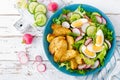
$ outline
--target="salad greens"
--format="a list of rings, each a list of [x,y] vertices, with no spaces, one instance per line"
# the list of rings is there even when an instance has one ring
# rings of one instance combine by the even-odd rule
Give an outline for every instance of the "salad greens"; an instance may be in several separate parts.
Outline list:
[[[96,61],[98,61],[99,62],[95,68],[99,67],[104,65],[104,61],[106,57],[107,53],[107,52],[109,49],[108,44],[104,42],[106,41],[104,40],[108,40],[110,43],[111,44],[113,39],[112,34],[113,36],[113,32],[109,29],[107,27],[107,23],[103,17],[97,12],[88,12],[85,10],[80,6],[74,11],[70,11],[70,10],[63,9],[63,11],[58,17],[53,19],[53,24],[57,24],[62,25],[62,23],[66,21],[67,22],[70,24],[70,28],[69,28],[71,31],[71,33],[67,34],[67,35],[71,36],[74,40],[77,39],[77,37],[79,40],[74,42],[72,45],[73,49],[78,51],[83,63],[81,63],[87,65],[81,69],[77,68],[79,69],[72,69],[70,65],[71,65],[70,61],[67,61],[59,63],[59,66],[60,68],[65,66],[67,71],[68,69],[71,72],[76,72],[80,74],[86,74],[86,72],[93,70],[95,70],[91,68],[91,66],[95,66]],[[85,30],[83,29],[85,32],[81,31],[81,29],[83,26],[78,28],[78,27],[73,26],[72,24],[77,25],[79,24],[74,22],[77,21],[81,21],[82,26],[84,22],[85,25],[84,26],[87,24],[85,22],[87,18],[88,22],[89,20],[88,26],[86,26]],[[87,51],[83,51],[88,48],[87,45],[85,45],[85,43],[91,44],[94,46],[89,47],[90,51],[86,50]],[[96,52],[91,49],[93,47],[95,47],[95,50],[99,49],[102,45],[102,47],[100,51],[96,51]],[[72,30],[75,28],[79,29],[75,34]],[[101,41],[100,40],[103,40],[103,44],[102,41],[101,44],[97,45],[97,41]],[[91,55],[96,54],[94,58],[94,56],[90,57],[88,56],[87,52]],[[83,37],[79,39],[78,37],[81,36]],[[90,38],[92,39],[91,43],[89,39]],[[81,66],[81,64],[77,64],[79,65],[80,68]],[[79,35],[78,33],[77,35],[78,31],[80,31]],[[87,42],[86,42],[87,40],[89,41]],[[83,47],[84,45],[86,46],[84,47]],[[87,66],[91,65],[90,66],[90,67]],[[102,39],[101,38],[102,35]],[[99,40],[97,40],[98,38]]]

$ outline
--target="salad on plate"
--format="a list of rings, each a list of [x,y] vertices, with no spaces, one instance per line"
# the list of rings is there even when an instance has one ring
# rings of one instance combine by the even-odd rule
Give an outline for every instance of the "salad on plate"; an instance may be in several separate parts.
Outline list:
[[[51,26],[52,32],[47,35],[47,40],[49,43],[49,51],[53,57],[54,61],[54,62],[58,63],[59,67],[59,68],[64,67],[66,67],[66,71],[67,70],[71,72],[76,72],[80,74],[84,74],[89,71],[97,68],[104,65],[104,60],[106,57],[108,51],[111,47],[111,42],[112,44],[113,36],[112,38],[113,32],[109,29],[107,27],[107,22],[105,18],[100,14],[97,12],[89,12],[85,10],[80,6],[75,10],[74,11],[63,9],[62,13],[56,18],[53,18],[52,24]]]

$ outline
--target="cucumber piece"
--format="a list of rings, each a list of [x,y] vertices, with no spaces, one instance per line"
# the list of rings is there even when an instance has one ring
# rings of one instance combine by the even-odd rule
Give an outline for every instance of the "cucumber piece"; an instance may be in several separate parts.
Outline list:
[[[34,12],[35,7],[40,3],[36,2],[32,2],[30,3],[29,3],[28,7],[28,11],[33,14]]]
[[[31,2],[37,2],[37,0],[28,0]]]
[[[70,18],[70,22],[72,22],[76,20],[80,19],[81,16],[77,13],[73,13]]]
[[[93,12],[92,15],[96,15],[101,16],[98,12]]]
[[[92,36],[96,34],[97,28],[94,26],[90,26],[86,29],[88,30],[86,31],[88,36],[92,37]]]
[[[36,21],[36,17],[40,14],[44,14],[42,12],[38,12],[34,14],[34,18]]]
[[[45,24],[47,20],[47,16],[46,18],[45,14],[41,13],[36,17],[35,25],[37,26],[41,26],[40,27],[45,25]]]
[[[41,12],[45,14],[47,11],[45,6],[46,5],[40,4],[38,5],[37,5],[34,11],[34,13]]]

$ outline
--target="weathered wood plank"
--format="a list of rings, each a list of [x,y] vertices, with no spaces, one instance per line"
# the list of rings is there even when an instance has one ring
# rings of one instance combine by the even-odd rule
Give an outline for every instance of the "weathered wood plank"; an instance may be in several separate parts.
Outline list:
[[[106,0],[73,0],[75,1],[71,0],[65,0],[66,3],[67,1],[67,3],[72,1],[72,5],[74,3],[80,3],[89,4],[94,6],[98,8],[103,11],[103,12],[108,13],[120,14],[120,5],[119,7],[120,0],[115,0],[117,1],[112,0],[106,1],[108,0],[104,1]],[[19,14],[17,10],[14,6],[15,6],[17,0],[3,0],[0,4],[1,8],[0,6],[0,14]],[[48,4],[49,2],[49,0],[45,0],[47,1],[44,3]],[[57,2],[59,1],[60,4],[60,1],[59,0]],[[58,5],[62,6],[61,5],[61,4]],[[52,0],[55,1],[57,0]],[[63,4],[62,1],[61,3]],[[107,6],[106,4],[107,2]]]
[[[30,45],[26,45],[21,43],[22,41],[22,37],[13,37],[9,38],[0,38],[0,60],[18,60],[18,56],[16,55],[19,54],[15,52],[18,51],[25,51],[25,48],[28,47],[29,47],[28,51],[30,52],[28,54],[30,55],[30,59],[33,60],[34,59],[36,55],[41,55],[42,56],[44,60],[48,60],[47,59],[44,52],[42,44],[42,37],[35,37],[33,41],[34,43]]]
[[[53,67],[48,61],[44,61],[44,64],[46,64],[47,70],[45,72],[41,73],[39,73],[36,69],[37,64],[32,65],[33,63],[33,61],[30,62],[26,65],[20,65],[20,63],[16,61],[0,61],[0,79],[3,80],[1,79],[6,80],[10,79],[13,80],[17,80],[15,79],[20,80],[33,80],[33,79],[37,80],[41,79],[39,80],[65,80],[63,79],[68,80],[77,80],[75,77],[64,74]],[[9,77],[4,77],[7,76]],[[11,74],[11,78],[10,76]]]

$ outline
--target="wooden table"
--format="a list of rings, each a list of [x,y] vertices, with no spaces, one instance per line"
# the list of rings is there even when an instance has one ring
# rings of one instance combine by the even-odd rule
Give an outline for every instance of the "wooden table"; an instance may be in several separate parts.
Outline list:
[[[32,45],[30,45],[28,50],[30,55],[30,62],[26,65],[21,65],[18,60],[18,57],[16,51],[20,51],[22,50],[24,51],[27,46],[22,44],[21,43],[23,34],[22,34],[18,31],[17,31],[13,25],[19,18],[20,20],[20,15],[18,11],[14,6],[16,0],[1,0],[0,5],[0,80],[77,80],[75,77],[64,74],[61,72],[55,69],[51,64],[46,57],[42,46],[38,45],[41,44],[42,44],[42,35],[35,37],[34,42]],[[72,3],[83,3],[92,5],[98,8],[104,12],[109,18],[112,22],[114,26],[116,33],[117,40],[120,40],[120,0],[73,0]],[[46,72],[42,73],[37,72],[36,67],[36,66],[32,64],[36,55],[40,55],[42,56],[44,61],[42,61],[46,64],[47,68]],[[66,0],[66,2],[69,2],[71,0]]]

